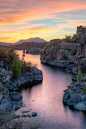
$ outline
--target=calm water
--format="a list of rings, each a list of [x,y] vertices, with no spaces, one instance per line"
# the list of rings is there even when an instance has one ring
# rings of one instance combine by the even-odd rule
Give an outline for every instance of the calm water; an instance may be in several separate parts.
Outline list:
[[[27,106],[20,109],[15,113],[20,114],[21,114],[22,111],[31,109],[30,114],[35,111],[35,112],[39,113],[37,114],[39,115],[33,118],[21,118],[25,120],[26,119],[29,121],[39,121],[41,125],[42,125],[47,129],[86,129],[86,114],[80,111],[73,110],[68,107],[69,106],[64,106],[62,100],[63,96],[63,92],[71,82],[71,75],[66,73],[65,72],[65,71],[59,68],[48,66],[44,65],[40,63],[40,55],[34,55],[26,54],[25,57],[25,61],[31,61],[32,63],[37,65],[37,67],[43,71],[43,80],[42,84],[34,85],[30,90],[29,86],[27,89],[22,88],[21,93],[23,97],[23,103]],[[22,56],[22,51],[18,51],[18,52],[20,55],[21,58]]]

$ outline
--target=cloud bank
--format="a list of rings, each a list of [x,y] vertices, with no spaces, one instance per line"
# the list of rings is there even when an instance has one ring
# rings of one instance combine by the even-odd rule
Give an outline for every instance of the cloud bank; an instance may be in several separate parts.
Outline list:
[[[6,38],[7,38],[7,42],[15,42],[21,39],[21,36],[24,40],[25,38],[36,37],[40,37],[46,39],[44,40],[49,40],[55,38],[64,37],[65,34],[73,34],[75,31],[77,26],[80,25],[86,25],[86,0],[71,0],[73,1],[65,0],[30,0],[0,0],[0,36]],[[0,37],[0,41],[4,41],[4,39]]]

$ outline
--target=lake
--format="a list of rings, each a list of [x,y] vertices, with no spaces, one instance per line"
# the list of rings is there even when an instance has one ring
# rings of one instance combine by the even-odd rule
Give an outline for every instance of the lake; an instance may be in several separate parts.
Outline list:
[[[27,118],[21,118],[22,120],[26,120],[34,122],[38,121],[44,128],[45,129],[86,129],[86,113],[79,111],[71,109],[67,106],[63,104],[63,100],[62,102],[64,92],[63,91],[68,88],[66,87],[72,82],[71,75],[66,73],[64,70],[64,69],[57,67],[53,67],[42,64],[41,65],[40,59],[40,55],[37,55],[25,54],[25,58],[24,56],[25,61],[31,61],[33,65],[36,64],[38,68],[42,70],[43,74],[43,80],[41,84],[34,85],[34,86],[30,88],[29,86],[29,84],[27,89],[23,88],[21,89],[21,93],[23,97],[23,103],[27,106],[20,108],[17,112],[16,110],[16,114],[22,114],[22,111],[27,110],[28,110],[30,111],[29,115],[30,114],[33,112],[37,112],[39,114],[35,117]],[[21,59],[23,52],[21,51],[16,51],[19,53]]]

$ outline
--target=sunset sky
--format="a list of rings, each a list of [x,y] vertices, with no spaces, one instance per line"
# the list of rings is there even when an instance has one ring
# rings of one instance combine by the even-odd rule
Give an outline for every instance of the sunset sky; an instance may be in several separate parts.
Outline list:
[[[0,0],[0,42],[6,42],[13,43],[18,41],[21,39],[27,39],[33,37],[39,37],[44,39],[47,41],[53,39],[65,37],[65,35],[71,35],[77,32],[76,31],[77,26],[84,25],[86,25],[86,0],[44,0]]]

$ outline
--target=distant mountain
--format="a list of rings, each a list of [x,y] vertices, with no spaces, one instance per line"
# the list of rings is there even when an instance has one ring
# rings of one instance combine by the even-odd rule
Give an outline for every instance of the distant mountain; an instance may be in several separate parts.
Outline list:
[[[13,43],[12,43],[0,42],[0,45],[9,46],[9,45],[13,45]]]
[[[34,38],[31,38],[23,40],[20,40],[16,43],[15,42],[15,46],[17,44],[20,44],[24,42],[31,42],[40,43],[47,42],[45,40],[38,37]]]
[[[45,40],[38,37],[34,38],[31,38],[23,40],[19,40],[18,42],[14,43],[12,43],[0,42],[0,45],[7,45],[5,46],[13,45],[17,45],[25,42],[29,42],[40,43],[47,42]]]

